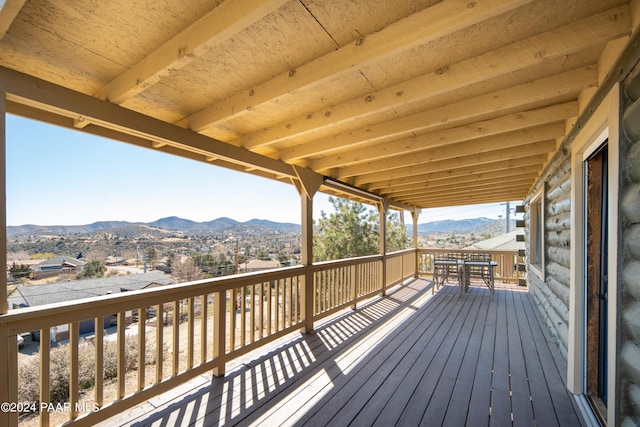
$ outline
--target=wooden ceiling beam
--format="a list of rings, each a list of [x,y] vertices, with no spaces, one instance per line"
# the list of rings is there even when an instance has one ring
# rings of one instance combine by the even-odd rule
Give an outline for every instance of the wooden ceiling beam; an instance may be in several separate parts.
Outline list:
[[[358,148],[352,148],[348,145],[342,150],[309,162],[308,167],[320,171],[373,160],[382,159],[426,149],[465,141],[474,140],[487,137],[556,122],[577,116],[578,112],[578,103],[573,101],[539,109],[506,115],[493,119],[473,123],[466,125],[420,135],[413,137],[396,141],[387,141]]]
[[[458,157],[472,156],[482,153],[501,151],[508,151],[535,142],[550,140],[563,136],[565,132],[565,126],[563,122],[559,122],[487,137],[440,146],[423,150],[415,150],[409,153],[382,159],[359,163],[352,166],[347,166],[336,169],[332,174],[341,178],[355,176],[374,170],[378,172],[398,168],[403,168],[415,164],[432,163]],[[549,151],[556,149],[554,144]],[[311,169],[318,170],[313,165]]]
[[[442,197],[438,197],[426,198],[414,201],[413,204],[423,209],[458,206],[485,203],[497,203],[515,200],[522,200],[527,193],[527,190],[519,190],[519,189],[502,192],[497,189],[499,191],[487,192],[476,192],[459,195],[453,195]]]
[[[1,6],[0,4],[0,40],[2,40],[20,11],[26,2],[26,0],[5,0]]]
[[[440,171],[443,172],[458,168],[466,168],[474,165],[478,166],[488,163],[518,159],[524,159],[521,164],[526,165],[539,163],[537,155],[547,155],[555,146],[555,141],[550,141],[538,142],[528,145],[522,146],[516,150],[506,150],[494,152],[481,153],[474,155],[449,159],[442,161],[409,166],[401,169],[395,169],[384,171],[374,171],[354,177],[346,181],[361,188],[367,188],[366,183],[384,180],[436,172]],[[531,161],[526,160],[531,157]]]
[[[388,188],[379,190],[378,194],[386,196],[393,194],[393,197],[407,196],[413,194],[420,194],[426,191],[441,189],[450,189],[453,185],[460,186],[462,183],[464,187],[481,183],[501,184],[507,181],[525,179],[529,179],[532,184],[538,175],[538,171],[527,172],[523,172],[519,170],[511,170],[509,171],[500,171],[500,174],[493,177],[480,177],[480,175],[474,175],[467,177],[458,177],[455,179],[434,181],[412,186]]]
[[[247,113],[258,105],[274,100],[296,91],[305,90],[318,86],[340,74],[355,71],[367,65],[448,35],[531,2],[533,0],[497,0],[468,2],[468,0],[447,0],[425,9],[392,24],[379,31],[360,38],[345,46],[320,57],[301,66],[294,70],[289,70],[249,90],[244,90],[184,119],[181,124],[198,132]]]
[[[278,157],[287,162],[299,161],[310,156],[318,156],[342,149],[346,144],[354,144],[371,140],[369,133],[383,133],[387,135],[398,135],[452,127],[511,113],[568,101],[577,99],[580,92],[586,88],[597,86],[597,66],[587,66],[550,77],[519,85],[439,107],[353,131],[339,136],[294,146],[282,151]]]
[[[423,200],[432,197],[434,198],[467,194],[478,192],[496,191],[497,188],[500,191],[507,191],[524,189],[525,193],[533,184],[533,181],[529,179],[520,179],[518,180],[513,180],[505,181],[497,185],[494,183],[479,183],[462,187],[458,187],[446,189],[441,189],[421,192],[420,194],[408,195],[395,197],[393,198],[401,199],[406,202],[412,203],[416,200]]]
[[[436,171],[432,172],[428,171],[408,176],[394,177],[366,182],[360,176],[355,181],[361,181],[362,187],[370,191],[379,191],[380,189],[400,186],[400,188],[405,186],[416,185],[426,182],[430,182],[453,179],[460,177],[471,177],[475,175],[481,175],[494,172],[498,173],[517,168],[522,169],[531,167],[539,171],[548,159],[547,154],[542,154],[535,156],[531,156],[527,158],[517,158],[482,164],[469,166],[442,171]]]
[[[121,104],[137,95],[171,73],[182,68],[195,59],[203,55],[213,46],[229,39],[242,30],[248,27],[284,5],[289,0],[227,0],[221,4],[157,49],[99,91],[98,97],[117,104]]]
[[[89,120],[92,126],[104,127],[120,133],[145,139],[154,143],[169,145],[184,151],[196,153],[205,157],[217,157],[227,162],[243,166],[254,167],[268,173],[297,178],[292,165],[245,150],[177,126],[125,108],[22,73],[0,66],[0,82],[6,91],[8,100],[15,104],[20,104],[52,114],[70,118],[70,127],[73,127],[73,119],[82,116]]]
[[[580,50],[605,43],[629,32],[629,13],[627,5],[567,25],[540,35],[532,37],[450,66],[343,103],[280,123],[264,130],[243,136],[233,144],[252,149],[284,140],[290,140],[302,135],[382,111],[390,110],[398,106],[411,103],[495,77],[540,64],[551,59],[565,57]],[[373,132],[369,137],[373,137],[377,134]]]

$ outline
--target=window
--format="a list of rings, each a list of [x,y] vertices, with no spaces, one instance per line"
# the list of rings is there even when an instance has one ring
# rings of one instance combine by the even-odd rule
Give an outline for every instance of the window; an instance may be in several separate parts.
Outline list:
[[[531,270],[535,273],[542,279],[544,279],[544,224],[544,190],[541,190],[532,200],[530,204],[529,221],[530,234],[529,263]]]

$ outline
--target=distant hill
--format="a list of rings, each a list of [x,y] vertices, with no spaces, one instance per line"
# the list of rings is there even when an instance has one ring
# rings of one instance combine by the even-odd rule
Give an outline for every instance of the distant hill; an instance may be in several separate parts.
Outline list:
[[[173,216],[159,219],[150,223],[117,221],[102,221],[84,225],[43,226],[30,224],[18,226],[7,226],[7,236],[12,237],[24,235],[55,235],[55,236],[88,234],[105,231],[115,232],[119,235],[133,235],[141,232],[164,231],[180,232],[186,234],[197,235],[230,232],[263,234],[276,233],[300,233],[300,224],[282,223],[259,219],[254,219],[244,222],[240,222],[224,217],[204,222],[198,222]]]
[[[495,223],[497,220],[482,217],[480,218],[457,220],[445,220],[429,222],[421,224],[418,224],[418,234],[423,235],[433,233],[466,232]],[[413,224],[407,224],[407,231],[409,235],[413,233]]]

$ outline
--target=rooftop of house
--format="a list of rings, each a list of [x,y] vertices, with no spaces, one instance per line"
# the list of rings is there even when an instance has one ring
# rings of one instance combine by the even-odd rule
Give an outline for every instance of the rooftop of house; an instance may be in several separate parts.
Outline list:
[[[82,280],[59,282],[48,284],[18,286],[11,296],[11,303],[19,305],[34,306],[73,300],[142,289],[155,285],[167,285],[173,283],[173,279],[161,272],[151,272],[143,274],[136,274],[117,276],[105,278],[97,278]]]

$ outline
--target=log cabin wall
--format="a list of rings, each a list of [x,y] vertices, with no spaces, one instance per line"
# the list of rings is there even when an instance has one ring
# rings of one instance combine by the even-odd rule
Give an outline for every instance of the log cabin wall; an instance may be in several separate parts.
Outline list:
[[[570,221],[571,199],[571,161],[570,156],[566,156],[550,174],[543,187],[544,209],[543,221],[545,241],[543,249],[545,253],[542,277],[531,270],[528,273],[528,283],[531,294],[548,329],[556,339],[563,357],[567,359],[568,337],[570,263]],[[525,218],[526,236],[531,236],[531,218],[530,211],[531,203],[526,203]],[[531,239],[528,239],[526,244],[527,258],[531,256]]]
[[[622,214],[620,219],[622,254],[619,266],[621,277],[622,295],[621,300],[622,319],[620,331],[620,419],[629,425],[635,425],[640,419],[640,220],[640,65],[636,65],[634,70],[627,78],[624,85],[623,102],[624,113],[622,138],[620,151],[621,179],[620,210]]]

